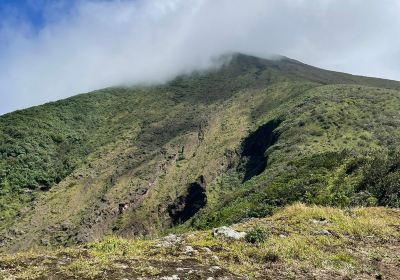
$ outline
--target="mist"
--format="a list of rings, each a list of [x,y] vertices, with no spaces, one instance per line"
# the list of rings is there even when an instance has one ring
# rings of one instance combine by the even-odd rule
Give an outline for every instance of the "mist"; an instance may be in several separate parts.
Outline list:
[[[351,0],[347,1],[325,0],[317,1],[297,0],[163,0],[110,1],[76,1],[65,11],[63,1],[43,1],[44,22],[38,27],[18,17],[18,13],[11,13],[0,20],[0,114],[89,91],[116,85],[128,86],[145,83],[162,83],[180,74],[210,68],[217,57],[228,52],[239,52],[265,57],[277,54],[287,56],[318,67],[355,74],[400,80],[400,2],[395,0]]]

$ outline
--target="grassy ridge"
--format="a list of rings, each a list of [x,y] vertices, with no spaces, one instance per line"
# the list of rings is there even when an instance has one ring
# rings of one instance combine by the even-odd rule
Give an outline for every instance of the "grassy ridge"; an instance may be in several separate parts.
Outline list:
[[[366,279],[378,277],[397,279],[400,275],[398,267],[400,254],[399,211],[385,208],[357,208],[345,210],[326,207],[308,207],[302,204],[294,204],[267,218],[254,219],[235,225],[236,229],[250,233],[263,227],[267,233],[253,243],[250,239],[244,240],[231,240],[220,237],[213,237],[210,231],[195,231],[167,239],[126,239],[110,236],[99,242],[92,243],[84,247],[76,247],[46,251],[34,251],[11,255],[0,255],[0,276],[6,277],[11,276],[21,279],[69,279],[74,276],[83,279],[104,279],[130,277],[156,278],[177,276],[182,279],[194,279],[208,277],[226,277],[230,279],[291,279],[336,279],[345,277],[352,279]],[[188,253],[188,245],[193,249],[193,253]]]

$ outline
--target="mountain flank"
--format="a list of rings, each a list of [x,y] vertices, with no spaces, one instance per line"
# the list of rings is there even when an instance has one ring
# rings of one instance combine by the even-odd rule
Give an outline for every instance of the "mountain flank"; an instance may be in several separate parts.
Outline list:
[[[250,218],[264,218],[295,202],[341,208],[356,207],[400,207],[400,179],[400,82],[358,76],[319,69],[285,57],[272,60],[234,53],[220,68],[181,76],[163,85],[130,88],[124,87],[108,88],[0,116],[0,250],[4,252],[25,251],[30,248],[48,248],[77,245],[98,241],[109,235],[125,238],[154,237],[172,232],[182,233],[194,230],[204,230],[245,221]]]

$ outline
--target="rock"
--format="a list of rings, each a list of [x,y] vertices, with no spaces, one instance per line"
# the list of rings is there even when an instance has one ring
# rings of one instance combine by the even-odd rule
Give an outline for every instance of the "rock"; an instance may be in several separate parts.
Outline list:
[[[178,236],[174,234],[170,234],[166,236],[161,239],[162,241],[166,241],[174,243],[180,242],[181,240],[182,239]]]
[[[211,249],[207,247],[203,247],[202,250],[207,254],[211,254],[212,252],[212,250]]]
[[[190,256],[194,255],[198,253],[197,249],[196,251],[192,246],[186,246],[184,252],[185,254]]]
[[[214,255],[210,258],[215,262],[218,262],[219,260],[218,256]]]
[[[60,229],[63,231],[67,231],[69,229],[69,225],[67,223],[63,223],[62,225],[61,223]]]
[[[49,241],[48,239],[44,238],[43,237],[40,241],[41,244],[45,246],[48,246],[50,242]]]
[[[224,236],[224,237],[233,239],[237,240],[245,238],[246,234],[245,232],[239,232],[235,230],[230,227],[223,226],[218,228],[213,229],[213,235],[214,237],[219,236]]]
[[[282,234],[280,234],[279,237],[282,238],[286,238],[286,235]]]
[[[168,248],[172,247],[178,243],[181,242],[181,238],[178,236],[174,234],[170,234],[170,235],[164,237],[159,240],[162,241],[158,244],[156,245],[160,247],[164,247]]]
[[[329,223],[328,220],[327,220],[323,218],[324,219],[315,220],[317,219],[311,219],[308,221],[312,224],[314,224],[325,225]]]
[[[186,245],[185,250],[186,255],[188,253],[192,253],[194,250],[192,246],[187,246]]]
[[[329,230],[323,229],[321,230],[316,232],[316,234],[321,235],[326,235],[327,236],[332,235],[331,232],[327,231]]]
[[[125,264],[120,263],[118,264],[117,262],[116,267],[117,267],[121,269],[127,269],[129,266]]]
[[[165,276],[160,278],[160,279],[165,280],[177,280],[181,279],[177,276],[179,275],[173,275],[171,276]]]
[[[209,268],[210,273],[211,272],[214,272],[222,269],[218,266],[213,266]]]

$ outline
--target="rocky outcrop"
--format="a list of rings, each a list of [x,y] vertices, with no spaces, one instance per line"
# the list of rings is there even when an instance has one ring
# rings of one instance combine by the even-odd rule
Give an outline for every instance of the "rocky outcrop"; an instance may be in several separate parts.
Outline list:
[[[213,229],[213,235],[214,237],[221,236],[226,238],[238,240],[240,239],[244,239],[246,236],[246,232],[239,232],[230,227],[224,226],[221,227]]]

